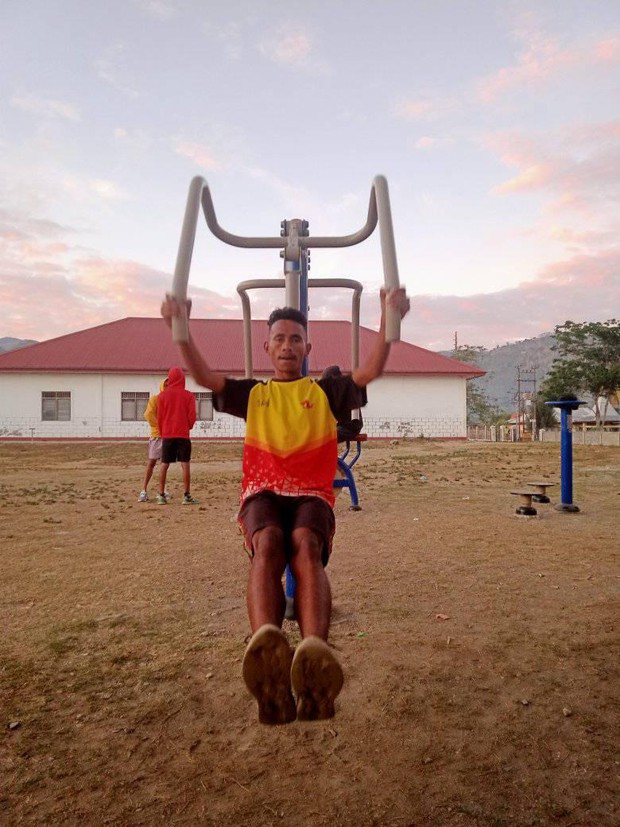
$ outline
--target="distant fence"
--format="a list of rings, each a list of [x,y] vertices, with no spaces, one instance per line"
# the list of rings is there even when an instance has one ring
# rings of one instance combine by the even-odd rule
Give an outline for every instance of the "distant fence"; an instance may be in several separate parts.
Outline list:
[[[495,426],[476,425],[467,427],[467,435],[469,440],[478,441],[503,442],[513,442],[517,441],[517,430],[516,426],[501,425]]]
[[[572,440],[574,445],[586,444],[591,445],[620,446],[620,431],[616,428],[605,428],[598,430],[587,428],[582,428],[575,426],[572,433]],[[560,429],[550,429],[539,431],[539,440],[543,442],[560,442]]]
[[[531,441],[532,435],[528,432],[521,436],[521,440],[518,440],[517,427],[504,425],[492,426],[477,425],[467,427],[467,438],[473,441],[504,442]],[[573,444],[580,444],[614,446],[620,446],[620,430],[617,426],[605,427],[599,430],[576,425],[573,429]],[[541,429],[536,438],[541,442],[559,442],[561,431],[557,429]]]

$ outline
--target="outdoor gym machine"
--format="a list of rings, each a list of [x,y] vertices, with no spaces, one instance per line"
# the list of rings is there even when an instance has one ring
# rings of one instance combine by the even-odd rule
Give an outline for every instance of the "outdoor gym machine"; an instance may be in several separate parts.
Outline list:
[[[579,507],[573,503],[572,434],[572,412],[587,403],[573,397],[558,400],[545,402],[546,405],[559,408],[561,413],[561,502],[555,505],[556,510],[572,513],[579,513]]]
[[[374,178],[371,189],[367,217],[364,226],[356,232],[345,236],[309,236],[309,221],[302,219],[286,219],[281,222],[280,236],[270,237],[244,237],[227,232],[218,223],[207,181],[200,176],[194,177],[190,184],[171,292],[178,303],[185,303],[197,224],[201,206],[208,227],[217,238],[232,246],[249,249],[276,248],[283,259],[283,279],[265,279],[245,281],[238,285],[243,310],[245,371],[246,377],[252,377],[251,308],[247,291],[251,289],[285,287],[285,305],[300,310],[308,317],[308,291],[310,287],[342,287],[353,289],[352,330],[352,368],[357,367],[359,358],[359,305],[362,286],[357,282],[347,279],[308,279],[310,248],[339,248],[353,246],[367,239],[379,225],[385,289],[400,287],[387,180],[380,175]],[[387,307],[386,312],[385,338],[388,343],[400,340],[400,315],[398,310]],[[187,318],[172,317],[172,334],[175,342],[187,342],[189,337]],[[289,617],[294,593],[294,580],[288,566],[286,576],[286,591]],[[307,363],[304,359],[303,372],[307,376]]]

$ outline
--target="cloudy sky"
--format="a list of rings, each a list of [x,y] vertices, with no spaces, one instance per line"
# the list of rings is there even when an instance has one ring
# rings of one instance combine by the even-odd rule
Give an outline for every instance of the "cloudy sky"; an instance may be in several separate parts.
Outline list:
[[[307,217],[312,235],[343,235],[364,225],[373,176],[383,173],[389,182],[401,280],[414,300],[402,337],[427,348],[450,348],[457,331],[459,343],[494,345],[538,335],[565,321],[599,321],[620,315],[619,185],[620,101],[620,4],[604,0],[316,0],[299,4],[268,0],[3,0],[0,12],[0,336],[44,339],[127,316],[157,316],[161,296],[171,283],[188,186],[195,174],[207,179],[221,226],[241,235],[278,235],[282,218]],[[200,224],[190,280],[196,316],[241,316],[235,286],[242,279],[281,276],[278,251],[243,251],[220,243]],[[364,283],[363,322],[377,324],[377,294],[382,278],[378,233],[356,248],[313,252],[311,276],[352,277]],[[349,295],[311,295],[311,314],[318,318],[348,318]],[[280,296],[261,295],[254,316],[262,316]]]

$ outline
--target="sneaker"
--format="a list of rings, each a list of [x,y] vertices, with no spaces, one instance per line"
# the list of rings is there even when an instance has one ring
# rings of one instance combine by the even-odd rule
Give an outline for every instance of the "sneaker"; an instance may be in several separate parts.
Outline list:
[[[164,493],[164,497],[165,497],[167,501],[170,501],[172,499],[172,495],[168,492],[166,490]]]
[[[199,500],[195,499],[191,495],[190,495],[185,494],[182,500],[182,505],[190,505],[199,504]]]
[[[143,503],[149,501],[148,495],[146,490],[142,490],[140,494],[138,500],[139,503]]]
[[[166,495],[158,494],[157,498],[156,499],[156,504],[161,505],[165,505],[167,504],[167,500],[165,496]]]
[[[291,665],[291,684],[297,698],[297,719],[302,720],[320,720],[333,717],[335,713],[334,702],[342,688],[344,680],[341,666],[329,645],[319,637],[306,637],[296,649]]]
[[[291,671],[292,653],[284,633],[277,626],[266,624],[261,627],[252,637],[248,645],[243,659],[242,674],[247,687],[258,703],[259,723],[274,725],[289,723],[296,718],[295,702],[291,692]]]

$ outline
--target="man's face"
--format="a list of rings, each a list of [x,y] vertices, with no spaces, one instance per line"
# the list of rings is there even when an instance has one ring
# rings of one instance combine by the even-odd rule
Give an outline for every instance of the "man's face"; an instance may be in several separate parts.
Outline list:
[[[270,358],[275,370],[276,379],[287,380],[300,378],[301,374],[303,359],[310,352],[311,346],[306,340],[306,332],[303,326],[297,322],[289,320],[278,320],[271,327],[268,341],[264,343],[264,347]]]

